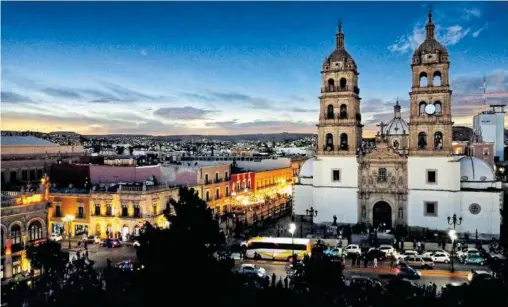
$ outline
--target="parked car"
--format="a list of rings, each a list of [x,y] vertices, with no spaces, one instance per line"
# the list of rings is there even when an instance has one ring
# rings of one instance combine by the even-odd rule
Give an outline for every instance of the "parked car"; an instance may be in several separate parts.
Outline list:
[[[403,251],[405,252],[396,256],[396,259],[400,261],[409,256],[415,256],[419,254],[416,251],[412,250],[405,250],[407,251]]]
[[[255,277],[263,279],[269,279],[269,277],[267,274],[265,269],[256,264],[242,264],[239,269],[238,272],[241,274],[247,275],[248,276]]]
[[[116,239],[107,239],[102,242],[102,246],[110,248],[114,248],[121,247],[121,243],[120,240]]]
[[[491,259],[496,260],[506,260],[506,256],[501,252],[492,252],[487,255],[489,255]]]
[[[429,257],[433,260],[433,262],[441,263],[445,263],[446,264],[450,262],[450,258],[448,254],[437,252],[439,253],[435,253]]]
[[[394,247],[392,245],[382,244],[384,245],[380,245],[378,249],[383,252],[384,252],[387,257],[389,257],[393,255],[396,251]]]
[[[423,253],[422,256],[429,257],[435,256],[433,255],[435,254],[443,254],[449,257],[451,255],[448,252],[442,249],[431,249],[433,250],[428,250]]]
[[[53,234],[55,233],[51,234],[48,238],[49,240],[58,242],[63,240],[63,236],[59,234]]]
[[[357,255],[361,255],[361,250],[359,245],[355,244],[351,244],[346,247],[346,252],[348,256],[350,256],[355,254]]]
[[[398,277],[410,279],[419,279],[421,278],[421,274],[420,271],[413,268],[409,266],[400,266],[396,269],[395,274]]]
[[[99,244],[103,241],[97,236],[84,236],[83,241],[83,242],[87,242],[89,244]]]
[[[470,253],[479,253],[478,249],[477,248],[467,247],[460,250],[455,253],[455,254],[458,258],[462,258],[466,256]]]
[[[467,264],[475,264],[484,265],[486,261],[486,259],[480,256],[480,253],[476,254],[470,253],[472,254],[468,254],[462,261],[462,263]]]
[[[425,258],[430,260],[430,261],[426,261],[420,256],[415,255],[411,255],[404,258],[403,261],[411,267],[425,269],[430,269],[434,268],[434,262],[430,259],[427,257]]]

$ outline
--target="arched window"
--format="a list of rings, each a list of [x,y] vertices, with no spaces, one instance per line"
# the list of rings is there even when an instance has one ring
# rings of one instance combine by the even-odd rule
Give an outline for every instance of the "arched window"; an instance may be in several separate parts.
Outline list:
[[[435,108],[435,115],[442,115],[442,105],[440,101],[436,101],[434,104]]]
[[[326,150],[328,151],[332,151],[334,146],[333,139],[333,135],[330,133],[329,132],[326,136]]]
[[[399,141],[398,140],[394,140],[393,143],[393,147],[394,149],[398,149],[400,144],[399,145]]]
[[[420,101],[419,108],[419,115],[421,116],[425,114],[425,112],[426,102],[422,101],[421,103]]]
[[[42,233],[42,226],[40,222],[39,221],[35,221],[30,224],[28,230],[29,234],[29,241],[34,241],[39,240],[43,238]]]
[[[340,136],[340,149],[343,150],[348,150],[348,135],[346,133],[342,133]]]
[[[335,91],[334,79],[333,81],[333,79],[329,79],[328,82],[328,91]]]
[[[334,109],[333,105],[329,104],[331,105],[328,105],[327,110],[327,114],[326,118],[329,119],[333,119],[334,117]]]
[[[346,119],[348,118],[347,111],[347,106],[344,104],[343,103],[340,107],[340,119]]]
[[[439,131],[434,134],[434,149],[439,150],[441,150],[443,146],[442,142],[443,140],[443,134]]]
[[[425,132],[420,132],[418,135],[418,149],[425,149],[427,145],[427,139],[426,141],[427,136]]]
[[[21,234],[21,228],[18,224],[14,224],[11,228],[10,230],[11,244],[20,244],[22,243]]]
[[[340,81],[340,88],[342,89],[346,89],[347,85],[347,80],[345,78],[341,78]]]
[[[434,86],[441,86],[442,84],[442,77],[440,71],[435,71],[433,75],[432,84]]]
[[[421,72],[423,73],[420,73],[419,78],[419,86],[422,87],[427,87],[428,83],[428,78],[426,73],[425,72]]]

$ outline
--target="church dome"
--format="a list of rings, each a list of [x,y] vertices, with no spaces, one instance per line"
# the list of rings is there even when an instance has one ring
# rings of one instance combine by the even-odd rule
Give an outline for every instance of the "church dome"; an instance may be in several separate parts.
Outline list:
[[[418,48],[414,51],[413,57],[420,57],[426,54],[431,54],[448,55],[447,49],[440,43],[435,39],[435,26],[432,21],[432,12],[429,12],[428,17],[428,21],[426,25],[426,38]]]
[[[469,156],[465,156],[460,159],[461,181],[464,182],[477,182],[496,181],[493,169],[484,161],[480,159],[473,157]]]
[[[300,170],[300,172],[298,176],[301,178],[312,178],[313,176],[313,166],[314,158],[309,158],[311,159],[306,160],[302,166]]]
[[[383,129],[383,134],[387,136],[404,135],[408,135],[409,133],[409,129],[408,125],[401,117],[401,107],[399,104],[398,98],[394,107],[394,118],[385,125]]]
[[[336,48],[325,60],[323,64],[324,68],[328,67],[331,69],[352,70],[356,71],[357,67],[355,62],[351,55],[346,51],[345,47],[344,34],[342,31],[342,25],[339,21],[338,31],[336,35]],[[334,67],[332,64],[334,63],[337,63]],[[336,62],[342,63],[340,65]]]

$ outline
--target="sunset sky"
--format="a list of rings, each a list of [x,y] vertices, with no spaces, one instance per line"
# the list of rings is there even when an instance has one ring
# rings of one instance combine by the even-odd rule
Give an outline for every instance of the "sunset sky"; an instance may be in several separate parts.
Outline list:
[[[323,2],[317,3],[285,2],[182,2],[67,2],[3,2],[1,13],[1,83],[2,130],[73,131],[84,134],[126,133],[163,135],[178,134],[223,134],[301,132],[315,133],[318,116],[321,64],[334,49],[337,20],[342,18],[346,48],[358,65],[365,136],[373,134],[378,122],[392,118],[394,102],[398,96],[406,112],[411,82],[410,59],[413,51],[423,39],[428,2]],[[472,125],[472,116],[484,109],[482,82],[484,74],[487,81],[488,103],[508,102],[508,2],[447,2],[432,4],[438,39],[448,48],[451,59],[451,84],[453,91],[453,114],[456,125]]]

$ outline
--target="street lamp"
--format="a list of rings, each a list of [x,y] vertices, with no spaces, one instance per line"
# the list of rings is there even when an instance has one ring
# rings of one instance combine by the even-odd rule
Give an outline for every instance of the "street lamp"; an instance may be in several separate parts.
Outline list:
[[[68,241],[69,239],[68,245],[69,251],[71,248],[71,224],[75,217],[72,215],[68,214],[63,218],[64,222],[68,225]]]
[[[313,232],[313,220],[315,216],[316,218],[318,214],[318,210],[316,210],[312,207],[309,208],[311,209],[306,209],[306,214],[309,218],[310,216],[311,230],[311,235]],[[303,234],[302,235],[303,237]]]
[[[452,247],[451,264],[451,271],[453,274],[454,270],[454,256],[455,244],[455,240],[457,240],[457,236],[456,231],[452,229],[452,230],[449,231],[449,236],[452,242]]]
[[[291,233],[292,237],[292,256],[294,262],[294,235],[296,228],[296,224],[294,223],[290,223],[289,226],[289,232]]]

